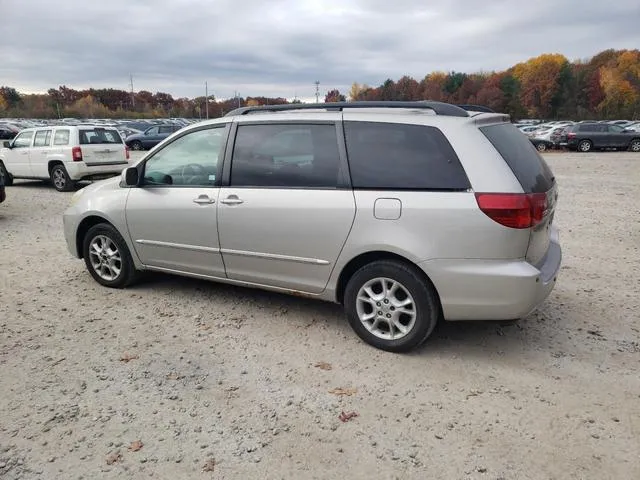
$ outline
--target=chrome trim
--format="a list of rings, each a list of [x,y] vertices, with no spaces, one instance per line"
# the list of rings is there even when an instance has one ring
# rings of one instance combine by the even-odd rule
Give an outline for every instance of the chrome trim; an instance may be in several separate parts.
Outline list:
[[[242,251],[222,248],[224,249],[220,249],[220,253],[224,255],[226,254],[231,255],[242,256],[275,260],[280,260],[301,263],[320,265],[329,265],[331,262],[320,259],[300,257],[256,252]]]
[[[144,270],[161,272],[216,282],[233,285],[245,287],[257,288],[312,298],[319,298],[322,293],[314,293],[282,287],[279,287],[263,284],[231,279],[226,277],[220,277],[209,275],[188,272],[162,267],[142,265]]]
[[[179,249],[196,251],[200,251],[214,253],[220,253],[220,249],[218,248],[184,244],[150,240],[140,239],[135,242],[141,245],[147,245],[156,246]]]

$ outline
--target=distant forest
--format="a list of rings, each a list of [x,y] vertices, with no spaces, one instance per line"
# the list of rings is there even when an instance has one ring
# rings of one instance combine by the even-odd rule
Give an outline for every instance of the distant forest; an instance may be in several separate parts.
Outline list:
[[[377,87],[354,83],[349,92],[341,92],[335,89],[328,91],[324,100],[330,102],[349,100],[388,100],[392,101],[433,100],[461,104],[479,104],[510,115],[515,119],[528,118],[557,119],[636,119],[640,117],[640,50],[605,50],[589,60],[571,62],[562,54],[544,54],[513,66],[505,71],[488,73],[432,72],[419,81],[406,75],[397,80],[389,79]],[[52,88],[45,94],[22,94],[12,87],[4,86],[0,88],[0,117],[35,118],[137,118],[172,117],[205,118],[205,97],[190,98],[174,98],[170,93],[142,91],[133,93],[117,89],[99,89],[77,90],[63,86]],[[211,118],[221,116],[238,106],[288,103],[286,98],[248,97],[217,101],[210,95],[208,111]]]

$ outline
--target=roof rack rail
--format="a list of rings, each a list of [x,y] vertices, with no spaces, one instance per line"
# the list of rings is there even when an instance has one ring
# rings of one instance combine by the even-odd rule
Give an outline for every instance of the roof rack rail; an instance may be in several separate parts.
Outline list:
[[[255,112],[269,112],[320,109],[325,109],[329,111],[340,111],[351,108],[394,108],[417,109],[428,109],[434,111],[437,115],[461,117],[468,117],[469,115],[466,110],[455,105],[442,102],[432,101],[355,101],[352,102],[314,103],[310,104],[292,104],[266,105],[238,108],[229,112],[224,116],[230,116],[243,115]]]
[[[469,104],[461,104],[463,105],[458,104],[457,106],[467,111],[472,111],[486,113],[498,113],[491,109],[485,106]]]

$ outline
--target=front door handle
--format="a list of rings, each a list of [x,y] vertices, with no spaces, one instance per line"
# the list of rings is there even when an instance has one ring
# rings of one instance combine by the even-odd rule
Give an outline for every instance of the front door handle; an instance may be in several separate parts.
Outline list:
[[[221,201],[221,203],[229,205],[236,205],[244,203],[245,202],[236,195],[229,195],[228,197]]]
[[[202,194],[193,200],[194,203],[202,205],[211,204],[215,203],[215,200],[207,195],[206,194]]]

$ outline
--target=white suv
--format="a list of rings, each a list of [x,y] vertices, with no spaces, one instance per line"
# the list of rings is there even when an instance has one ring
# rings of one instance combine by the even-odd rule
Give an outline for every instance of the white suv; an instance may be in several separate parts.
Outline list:
[[[56,126],[24,129],[11,141],[4,142],[4,148],[0,149],[0,172],[5,176],[5,185],[11,185],[16,178],[50,180],[57,191],[68,191],[73,189],[76,181],[107,178],[121,173],[122,169],[128,165],[129,152],[120,135],[116,129],[89,125],[81,126]]]

